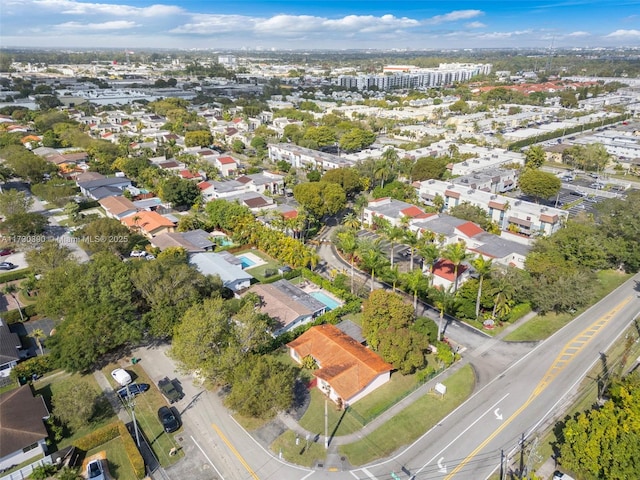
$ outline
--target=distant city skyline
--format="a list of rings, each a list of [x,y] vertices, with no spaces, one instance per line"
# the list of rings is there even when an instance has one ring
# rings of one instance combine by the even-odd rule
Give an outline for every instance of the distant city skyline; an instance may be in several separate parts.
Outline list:
[[[441,0],[396,2],[373,0],[338,1],[334,0],[313,1],[291,0],[222,2],[203,0],[184,0],[159,4],[151,0],[131,0],[92,2],[72,0],[0,0],[0,45],[5,47],[84,48],[120,48],[134,51],[147,48],[210,49],[292,49],[410,49],[518,48],[619,47],[640,47],[640,0],[510,0],[445,2]]]

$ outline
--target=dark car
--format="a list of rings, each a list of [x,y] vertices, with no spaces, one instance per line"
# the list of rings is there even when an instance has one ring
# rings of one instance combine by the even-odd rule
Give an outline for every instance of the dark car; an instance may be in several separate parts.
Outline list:
[[[14,253],[14,250],[10,248],[5,248],[0,250],[0,256],[6,256],[10,255]]]
[[[174,381],[166,377],[159,381],[158,384],[160,390],[167,400],[172,404],[182,399],[184,395],[181,391],[176,388]]]
[[[150,384],[142,383],[138,384],[134,383],[122,388],[117,391],[118,395],[123,399],[130,395],[134,396],[146,392],[150,388]]]
[[[0,265],[0,270],[11,270],[17,267],[17,266],[10,262],[1,262]]]
[[[170,433],[176,431],[180,426],[178,421],[169,407],[163,405],[158,411],[158,418],[162,424],[165,432]]]

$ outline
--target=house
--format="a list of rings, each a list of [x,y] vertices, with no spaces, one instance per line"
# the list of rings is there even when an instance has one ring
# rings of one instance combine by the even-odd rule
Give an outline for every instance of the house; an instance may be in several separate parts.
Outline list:
[[[212,163],[220,172],[222,176],[227,177],[236,174],[239,166],[239,162],[231,156],[222,156],[214,159]]]
[[[224,286],[237,293],[249,287],[253,276],[243,270],[241,266],[241,260],[227,252],[219,253],[196,253],[190,256],[189,262],[196,266],[201,273],[205,275],[218,275],[222,281]],[[232,259],[227,257],[234,257]]]
[[[326,305],[285,279],[282,279],[270,284],[256,284],[248,290],[258,295],[261,299],[261,312],[265,313],[278,322],[278,326],[273,333],[277,336],[309,322],[326,312]]]
[[[147,237],[152,238],[162,233],[171,232],[175,231],[175,223],[171,220],[154,211],[140,211],[140,212],[123,218],[120,222],[133,230],[137,230]]]
[[[160,234],[156,236],[151,240],[151,244],[163,251],[171,247],[177,247],[184,248],[189,253],[194,253],[212,251],[215,245],[209,238],[209,234],[205,230],[198,229],[186,232],[169,232]]]
[[[12,369],[16,366],[18,361],[20,358],[19,351],[22,347],[18,334],[11,332],[8,326],[3,323],[0,318],[0,386],[8,385],[11,381],[9,376]]]
[[[394,199],[385,197],[370,201],[363,211],[363,222],[368,225],[374,224],[374,217],[381,218],[387,221],[394,226],[401,226],[404,221],[410,221],[428,217],[436,214],[428,214],[418,207],[408,203]]]
[[[82,193],[84,195],[95,200],[99,200],[108,196],[121,195],[126,188],[132,185],[131,180],[126,177],[106,177],[99,174],[95,175],[93,180],[86,180],[84,174],[77,178],[76,182]]]
[[[440,259],[431,267],[432,281],[433,287],[441,287],[445,289],[453,288],[456,282],[455,281],[455,266],[451,261],[444,259]],[[458,280],[457,284],[458,288],[469,278],[471,271],[470,266],[463,264],[459,264],[457,274]]]
[[[30,385],[26,385],[0,395],[0,471],[23,463],[34,457],[46,453],[46,441],[48,433],[43,421],[49,418],[49,412],[42,396],[34,397]]]
[[[313,327],[295,340],[287,344],[292,358],[298,363],[302,363],[304,358],[309,356],[314,359],[319,368],[312,373],[317,379],[317,387],[331,399],[339,405],[345,406],[351,405],[390,380],[390,373],[393,367],[374,352],[365,347],[330,323]]]
[[[103,207],[108,217],[113,218],[119,221],[128,216],[137,213],[139,209],[134,205],[132,201],[123,196],[109,196],[99,200],[100,205]]]

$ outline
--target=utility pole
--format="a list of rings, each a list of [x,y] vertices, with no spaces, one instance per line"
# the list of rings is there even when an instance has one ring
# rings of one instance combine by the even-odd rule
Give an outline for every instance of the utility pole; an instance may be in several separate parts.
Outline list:
[[[524,469],[524,450],[525,446],[524,437],[524,433],[522,433],[520,444],[521,447],[520,454],[519,479],[521,480],[523,479]]]
[[[325,397],[325,412],[324,416],[325,424],[325,449],[328,449],[329,444],[328,429],[328,401]]]
[[[505,474],[505,460],[504,451],[505,450],[501,449],[500,454],[501,455],[500,468],[499,480],[504,480]]]
[[[135,397],[131,392],[127,384],[127,401],[126,403],[130,410],[131,415],[133,423],[137,446],[140,447],[140,442],[139,433],[135,416]]]

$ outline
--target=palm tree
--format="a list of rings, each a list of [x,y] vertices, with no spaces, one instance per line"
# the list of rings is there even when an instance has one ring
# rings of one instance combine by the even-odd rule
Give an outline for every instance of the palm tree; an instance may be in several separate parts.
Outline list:
[[[428,279],[421,270],[413,270],[403,275],[404,284],[413,294],[413,307],[415,312],[417,309],[417,302],[418,292],[423,289],[427,288],[429,283]]]
[[[378,179],[381,180],[381,188],[384,188],[384,183],[386,179],[390,176],[392,170],[390,164],[386,160],[382,159],[380,161],[376,162],[375,166],[374,175],[374,179]]]
[[[492,266],[492,259],[486,260],[483,256],[479,256],[470,262],[474,268],[479,276],[479,283],[477,296],[476,301],[475,314],[477,319],[479,318],[480,306],[482,291],[483,281],[486,276],[490,273]]]
[[[354,231],[359,229],[361,225],[360,219],[358,217],[355,212],[351,212],[343,217],[342,221],[342,225],[349,229]]]
[[[42,343],[42,339],[46,338],[46,335],[42,329],[38,328],[33,330],[30,335],[35,341],[40,352],[40,355],[44,355]]]
[[[464,241],[462,241],[447,246],[442,253],[442,257],[451,262],[454,266],[454,292],[457,291],[458,285],[458,273],[460,264],[472,256],[466,251],[466,245]]]
[[[419,239],[417,233],[410,230],[404,231],[404,237],[403,239],[404,243],[408,245],[410,249],[410,270],[414,270],[414,256],[416,248],[419,244]]]
[[[401,280],[402,276],[396,263],[389,268],[384,270],[382,276],[385,282],[392,284],[392,290],[395,294],[398,282]]]
[[[418,246],[418,252],[423,259],[423,271],[426,265],[429,273],[431,273],[434,264],[440,257],[441,252],[439,247],[434,243],[429,242],[427,243],[423,243]]]
[[[359,248],[358,241],[357,237],[353,233],[349,231],[345,231],[338,234],[339,247],[342,252],[348,256],[351,269],[351,292],[353,295],[354,289],[354,259],[355,255]]]
[[[456,301],[455,296],[450,287],[447,289],[435,287],[431,291],[430,298],[434,305],[439,311],[438,340],[441,341],[443,329],[443,324],[444,314],[451,310],[455,305]]]
[[[505,277],[501,276],[494,282],[494,286],[490,293],[494,296],[494,305],[492,313],[492,317],[495,319],[497,315],[506,315],[510,311],[515,291],[514,285]]]
[[[3,291],[4,294],[9,295],[13,298],[17,305],[21,319],[22,322],[24,322],[24,317],[21,306],[16,294],[18,291],[18,289],[15,284],[5,284]]]
[[[386,261],[382,254],[380,246],[380,240],[372,241],[361,242],[359,248],[359,256],[364,269],[370,271],[371,277],[371,291],[375,290],[374,289],[375,273],[385,265]]]
[[[404,237],[404,230],[401,228],[391,224],[389,224],[387,228],[384,229],[384,235],[390,243],[390,263],[392,267],[394,264],[394,256],[395,244]]]

